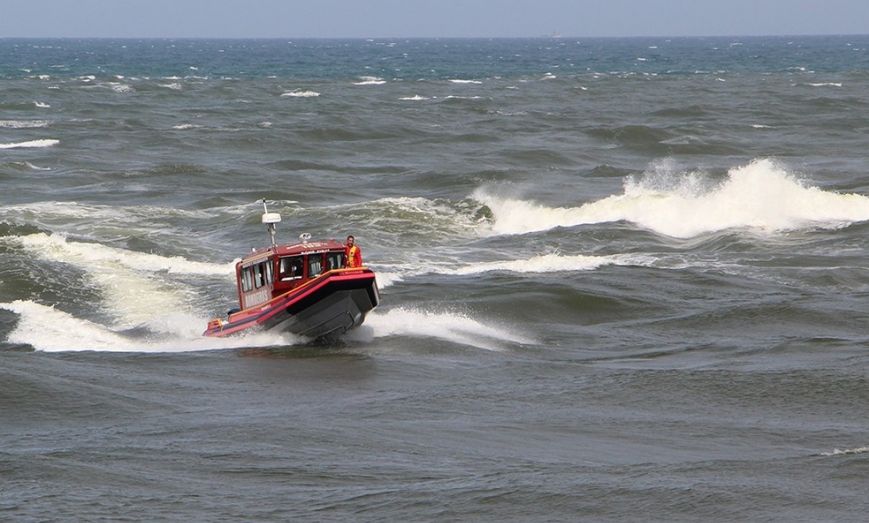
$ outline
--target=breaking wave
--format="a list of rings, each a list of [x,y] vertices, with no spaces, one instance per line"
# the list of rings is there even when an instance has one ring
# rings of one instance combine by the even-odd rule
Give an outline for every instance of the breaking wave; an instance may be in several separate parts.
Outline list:
[[[10,303],[0,303],[0,309],[11,311],[19,316],[18,322],[5,341],[11,343],[31,345],[36,350],[50,352],[82,351],[159,353],[164,352],[185,352],[248,347],[280,346],[298,344],[301,340],[290,335],[281,335],[262,332],[225,338],[206,338],[201,335],[207,320],[189,314],[179,313],[151,319],[146,326],[156,334],[150,339],[131,336],[94,322],[79,318],[55,308],[27,300],[17,300]]]
[[[861,454],[869,452],[869,447],[858,447],[860,448],[844,449],[839,449],[837,448],[830,452],[823,452],[819,455],[827,457],[846,455],[850,455]]]
[[[279,96],[284,97],[308,98],[315,97],[319,97],[320,93],[315,91],[307,90],[303,91],[297,90],[296,91],[286,92],[283,93]]]
[[[858,194],[841,194],[805,184],[774,161],[765,159],[731,170],[723,181],[717,182],[700,173],[675,173],[665,164],[639,178],[628,178],[623,193],[575,207],[550,207],[531,201],[497,196],[485,189],[478,189],[472,197],[487,206],[494,216],[489,232],[495,234],[519,234],[580,225],[608,222],[627,221],[660,234],[680,238],[688,238],[707,233],[731,229],[746,229],[765,234],[808,228],[838,228],[869,219],[869,197]]]
[[[642,255],[621,255],[599,256],[575,255],[563,255],[552,253],[525,259],[487,262],[472,264],[459,268],[440,271],[436,269],[433,271],[446,274],[463,275],[477,274],[495,271],[506,271],[518,273],[538,273],[584,271],[594,270],[607,265],[648,265],[655,261],[653,257]]]
[[[50,122],[47,120],[0,120],[0,128],[20,129],[27,128],[43,128],[49,126]]]
[[[409,308],[396,308],[383,313],[374,311],[368,315],[365,324],[350,333],[347,339],[366,342],[376,338],[395,336],[404,336],[441,339],[454,343],[495,351],[505,350],[510,344],[531,344],[532,340],[507,328],[480,321],[462,313],[448,312],[438,313]]]
[[[381,85],[386,83],[386,81],[379,77],[369,76],[359,76],[359,82],[354,82],[353,85],[361,86],[368,85]]]
[[[4,237],[4,241],[16,242],[25,250],[37,258],[54,263],[71,265],[86,274],[91,284],[100,291],[103,301],[96,305],[110,315],[117,327],[128,327],[140,325],[153,319],[156,311],[185,311],[190,309],[187,299],[191,293],[190,288],[169,279],[158,277],[157,273],[209,276],[222,276],[229,279],[233,272],[233,264],[213,264],[191,261],[179,256],[168,257],[125,250],[98,244],[70,241],[62,235],[56,234],[36,233],[19,237]]]
[[[417,264],[403,267],[393,266],[381,268],[376,266],[378,286],[382,289],[416,276],[435,274],[459,276],[481,274],[500,271],[521,274],[533,274],[563,272],[591,271],[608,265],[629,266],[651,266],[658,262],[657,258],[648,255],[632,254],[620,254],[601,256],[577,255],[564,255],[557,253],[549,253],[522,259],[507,260],[462,264],[456,262],[437,265],[430,265],[423,269]]]
[[[99,263],[111,263],[142,272],[164,272],[172,274],[181,274],[215,276],[232,276],[235,262],[220,264],[192,261],[179,256],[167,257],[154,254],[131,251],[94,243],[70,241],[62,234],[37,233],[15,238],[23,247],[38,256],[53,261],[73,264],[86,268]]]
[[[41,148],[54,146],[60,142],[56,139],[38,139],[40,140],[35,140],[13,143],[6,143],[0,144],[0,149],[30,148]]]

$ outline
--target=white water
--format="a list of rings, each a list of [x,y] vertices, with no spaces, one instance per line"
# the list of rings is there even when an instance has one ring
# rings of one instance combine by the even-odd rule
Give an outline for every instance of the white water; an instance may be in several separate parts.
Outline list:
[[[33,128],[43,128],[49,126],[50,122],[46,120],[0,120],[0,128],[18,129]]]
[[[452,269],[434,269],[433,272],[446,274],[463,275],[477,274],[494,271],[506,271],[525,274],[538,273],[584,271],[593,270],[608,265],[639,265],[646,266],[655,261],[653,257],[637,255],[589,256],[583,255],[563,255],[552,253],[524,259],[498,261],[475,263]]]
[[[510,344],[531,344],[534,340],[513,331],[508,326],[500,326],[487,322],[482,322],[458,312],[435,312],[405,308],[397,308],[385,312],[373,311],[367,316],[365,324],[350,333],[348,339],[364,342],[377,338],[392,336],[404,336],[442,339],[454,343],[495,351],[505,350]]]
[[[869,447],[858,447],[860,448],[842,449],[837,448],[830,452],[824,452],[820,454],[823,456],[829,457],[832,456],[837,456],[850,455],[861,454],[869,452]]]
[[[233,264],[211,264],[187,260],[181,257],[167,257],[151,254],[134,252],[98,244],[69,241],[62,235],[38,233],[4,240],[17,242],[37,258],[56,263],[71,265],[88,275],[91,284],[100,291],[103,298],[102,302],[94,305],[112,317],[118,328],[146,324],[157,316],[192,310],[187,299],[192,294],[190,289],[154,274],[161,272],[189,275],[225,276],[229,280],[233,271]]]
[[[82,351],[159,353],[164,352],[184,352],[253,347],[290,346],[305,343],[304,339],[288,334],[257,332],[224,338],[210,338],[201,336],[207,318],[185,313],[175,313],[153,318],[145,324],[151,332],[157,333],[153,339],[129,336],[118,330],[83,319],[52,307],[26,300],[17,300],[10,303],[0,303],[0,308],[19,315],[18,324],[4,341],[11,343],[31,345],[36,350],[49,352]],[[506,350],[510,345],[535,343],[533,339],[513,331],[508,327],[482,322],[461,313],[451,312],[433,312],[400,308],[381,313],[376,310],[369,314],[364,325],[347,334],[346,339],[359,343],[370,343],[373,339],[394,336],[406,336],[422,338],[436,338],[458,344],[494,351]]]
[[[677,173],[662,165],[638,179],[630,179],[625,184],[623,193],[575,207],[550,207],[531,201],[499,196],[487,189],[478,189],[472,197],[487,205],[494,214],[494,222],[489,227],[489,234],[520,234],[578,225],[620,221],[627,221],[660,234],[686,239],[705,233],[733,229],[750,229],[756,233],[767,234],[807,228],[838,228],[854,223],[869,220],[869,197],[856,194],[841,194],[808,185],[772,160],[756,160],[745,166],[731,170],[723,182],[717,183],[700,173]]]
[[[608,265],[631,266],[652,266],[658,264],[660,260],[652,256],[636,254],[620,254],[604,256],[572,255],[565,255],[557,253],[548,253],[525,258],[472,263],[462,263],[458,261],[445,262],[441,261],[428,263],[424,266],[419,263],[383,266],[372,265],[377,275],[378,288],[383,289],[411,278],[428,274],[438,274],[452,276],[464,276],[499,271],[510,272],[518,274],[532,274],[562,272],[591,271]]]
[[[381,78],[372,76],[361,76],[359,82],[354,82],[353,85],[361,86],[370,85],[381,85],[387,82]]]
[[[296,91],[286,92],[283,93],[279,96],[284,97],[306,98],[319,97],[320,93],[315,91],[307,90],[303,91],[297,90]]]
[[[54,146],[59,143],[59,140],[53,139],[41,139],[37,140],[34,140],[22,142],[10,143],[0,143],[0,149],[30,148],[41,148]]]
[[[72,264],[84,269],[96,264],[109,263],[141,272],[165,272],[173,274],[181,274],[232,277],[235,262],[220,264],[192,261],[179,256],[168,257],[116,248],[100,244],[71,241],[61,234],[36,233],[16,238],[22,246],[37,256],[52,261]]]
[[[0,303],[0,308],[16,313],[19,317],[17,325],[7,338],[6,342],[30,345],[37,350],[51,352],[76,351],[131,352],[184,352],[249,347],[283,346],[297,344],[301,340],[290,335],[281,335],[261,332],[247,335],[224,338],[208,338],[201,336],[207,319],[181,313],[152,319],[148,327],[164,335],[157,340],[144,339],[127,336],[108,327],[76,317],[52,307],[25,300],[17,300],[11,303]]]

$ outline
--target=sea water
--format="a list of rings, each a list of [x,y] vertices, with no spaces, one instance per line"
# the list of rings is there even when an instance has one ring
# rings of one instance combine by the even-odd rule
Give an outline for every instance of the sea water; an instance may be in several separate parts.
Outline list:
[[[833,37],[465,40],[0,40],[0,520],[516,520],[860,520],[865,518],[869,433],[869,160],[869,36]],[[258,332],[225,339],[202,338],[206,322],[236,305],[234,261],[269,239],[259,220],[262,197],[282,216],[278,239],[357,237],[366,263],[377,272],[382,302],[361,327],[328,346],[286,334]]]

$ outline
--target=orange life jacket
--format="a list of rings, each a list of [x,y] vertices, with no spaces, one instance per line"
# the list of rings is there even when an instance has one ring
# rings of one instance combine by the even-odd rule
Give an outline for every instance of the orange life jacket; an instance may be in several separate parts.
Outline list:
[[[346,262],[346,267],[351,268],[362,267],[362,261],[361,250],[356,244],[351,247],[349,246],[345,248]]]

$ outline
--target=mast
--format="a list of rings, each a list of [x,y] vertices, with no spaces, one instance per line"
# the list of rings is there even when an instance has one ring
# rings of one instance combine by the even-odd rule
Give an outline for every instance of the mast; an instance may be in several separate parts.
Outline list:
[[[271,244],[272,248],[276,248],[276,242],[275,238],[276,234],[276,228],[275,224],[281,222],[281,217],[279,213],[270,213],[267,208],[266,200],[263,197],[262,201],[264,212],[261,219],[262,223],[267,225],[267,229],[270,236]]]

